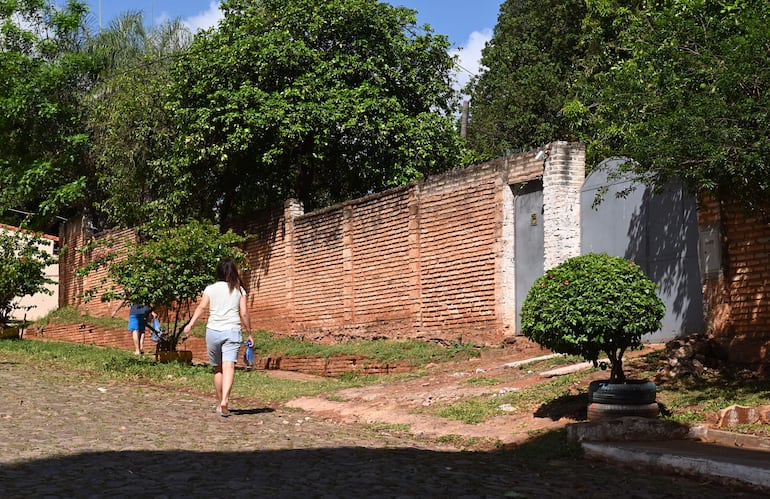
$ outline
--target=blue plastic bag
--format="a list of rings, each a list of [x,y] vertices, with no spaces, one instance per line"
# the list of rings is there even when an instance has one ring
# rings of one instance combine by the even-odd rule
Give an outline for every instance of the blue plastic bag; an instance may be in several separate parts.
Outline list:
[[[244,364],[249,367],[252,367],[254,360],[253,345],[252,341],[248,340],[245,342],[246,346],[243,357]]]
[[[151,329],[152,331],[151,338],[153,342],[158,342],[162,335],[162,330],[161,323],[157,317],[153,319]]]

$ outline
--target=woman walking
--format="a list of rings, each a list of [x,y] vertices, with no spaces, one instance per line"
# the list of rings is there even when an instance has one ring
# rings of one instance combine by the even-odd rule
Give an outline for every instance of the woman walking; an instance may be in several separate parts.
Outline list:
[[[188,336],[194,324],[208,308],[209,314],[206,330],[206,341],[210,363],[214,369],[214,383],[218,404],[215,410],[221,416],[225,417],[229,416],[228,402],[233,384],[238,352],[242,341],[242,328],[248,335],[248,339],[252,341],[250,322],[247,309],[247,293],[241,281],[238,268],[232,260],[226,259],[220,262],[216,270],[216,282],[206,287],[202,297],[189,322],[184,328],[183,333]]]

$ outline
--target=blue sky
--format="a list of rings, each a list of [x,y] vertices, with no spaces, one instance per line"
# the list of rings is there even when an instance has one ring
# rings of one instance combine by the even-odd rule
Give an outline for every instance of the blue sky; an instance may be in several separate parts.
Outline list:
[[[478,61],[485,42],[490,39],[503,0],[478,0],[472,3],[465,0],[391,0],[392,5],[401,5],[417,11],[418,25],[429,24],[435,32],[447,36],[452,44],[454,53],[458,55],[461,68],[457,74],[458,86],[464,84],[471,75],[478,72]],[[221,17],[218,0],[88,0],[93,17],[94,27],[105,26],[116,16],[128,10],[139,10],[145,14],[145,19],[159,23],[166,19],[180,18],[194,30],[213,26]]]

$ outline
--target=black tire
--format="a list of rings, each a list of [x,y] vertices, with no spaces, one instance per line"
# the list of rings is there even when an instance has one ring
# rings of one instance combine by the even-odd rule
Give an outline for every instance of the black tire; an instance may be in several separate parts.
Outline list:
[[[628,417],[657,418],[660,411],[657,403],[643,404],[613,404],[591,403],[588,407],[587,416],[589,421],[599,421],[624,417]]]
[[[633,380],[622,383],[611,383],[607,380],[600,380],[598,381],[592,381],[589,385],[589,402],[607,404],[636,405],[650,404],[656,401],[656,386],[653,382],[646,380]]]

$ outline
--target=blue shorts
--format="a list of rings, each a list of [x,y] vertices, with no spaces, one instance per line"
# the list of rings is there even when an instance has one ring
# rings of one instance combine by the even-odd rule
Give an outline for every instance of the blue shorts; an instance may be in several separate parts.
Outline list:
[[[140,334],[143,334],[146,326],[146,318],[144,314],[140,315],[130,315],[128,322],[128,331],[134,331],[138,330]]]
[[[237,363],[237,358],[241,343],[241,333],[240,329],[234,329],[227,331],[217,331],[207,328],[206,331],[206,341],[210,366],[218,366],[225,362],[232,362]]]

